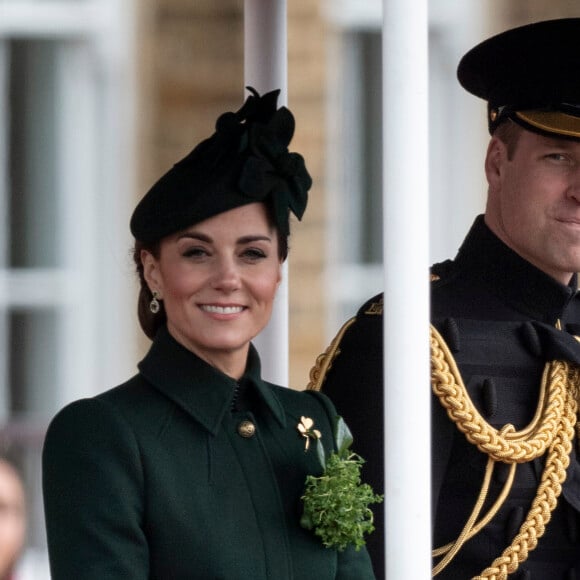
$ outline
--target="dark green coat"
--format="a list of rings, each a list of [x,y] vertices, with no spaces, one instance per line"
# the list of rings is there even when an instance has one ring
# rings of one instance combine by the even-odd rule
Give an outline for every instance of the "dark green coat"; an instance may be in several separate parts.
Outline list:
[[[186,579],[277,580],[374,579],[367,552],[349,549],[342,553],[323,547],[318,537],[300,527],[301,496],[307,474],[321,473],[314,448],[305,453],[305,440],[297,430],[301,415],[312,418],[330,452],[335,409],[324,396],[274,386],[261,380],[258,355],[252,347],[236,411],[231,410],[236,383],[176,343],[163,328],[139,367],[140,373],[121,386],[96,397],[75,402],[60,412],[49,427],[43,454],[43,485],[52,580],[182,580]],[[254,435],[245,438],[237,432],[242,421],[249,421],[256,427]]]

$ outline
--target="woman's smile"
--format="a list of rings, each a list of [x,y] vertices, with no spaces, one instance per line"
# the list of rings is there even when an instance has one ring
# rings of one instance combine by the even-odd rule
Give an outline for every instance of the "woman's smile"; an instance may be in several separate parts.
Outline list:
[[[212,314],[224,315],[228,315],[239,314],[246,308],[242,306],[223,306],[217,305],[203,304],[199,306],[204,312]]]

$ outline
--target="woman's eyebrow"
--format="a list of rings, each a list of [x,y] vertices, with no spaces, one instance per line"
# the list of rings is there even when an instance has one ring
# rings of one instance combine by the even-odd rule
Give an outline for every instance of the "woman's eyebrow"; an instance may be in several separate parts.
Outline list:
[[[193,231],[195,232],[185,232],[181,234],[177,237],[177,240],[186,239],[192,239],[197,240],[208,243],[212,243],[215,241],[211,237],[203,233]],[[236,241],[237,244],[245,244],[254,242],[258,241],[262,241],[271,242],[272,240],[271,236],[260,234],[249,234],[240,237]]]
[[[264,241],[271,242],[272,238],[268,236],[264,235],[247,235],[239,238],[237,241],[238,244],[243,244],[250,243],[258,241]]]
[[[205,234],[197,232],[186,232],[178,236],[178,240],[186,238],[194,239],[208,243],[212,243],[212,241],[213,241],[211,237]]]

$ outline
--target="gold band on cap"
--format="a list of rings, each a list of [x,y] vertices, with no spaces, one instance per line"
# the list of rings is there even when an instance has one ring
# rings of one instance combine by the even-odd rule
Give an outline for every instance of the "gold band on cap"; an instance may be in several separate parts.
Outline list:
[[[526,110],[516,112],[515,115],[523,121],[531,126],[546,132],[569,137],[580,138],[580,117],[557,111]]]

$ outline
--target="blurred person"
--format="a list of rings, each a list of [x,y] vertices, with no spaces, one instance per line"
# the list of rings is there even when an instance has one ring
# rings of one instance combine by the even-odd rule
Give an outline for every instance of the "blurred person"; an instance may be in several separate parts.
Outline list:
[[[485,215],[478,216],[454,259],[431,267],[432,466],[433,576],[450,580],[473,578],[556,580],[580,578],[580,471],[578,436],[580,301],[577,273],[580,267],[580,18],[539,22],[507,31],[478,44],[463,57],[457,70],[460,83],[468,91],[487,101],[490,138],[484,164],[488,187]],[[377,489],[383,489],[383,296],[372,297],[342,329],[312,373],[313,377],[330,362],[330,370],[309,386],[327,393],[356,434],[356,448],[367,460],[365,478]],[[383,510],[377,507],[377,533],[369,538],[368,546],[378,578],[384,578],[384,539]],[[413,429],[413,406],[400,410],[409,416],[409,430]],[[421,386],[408,385],[410,391]]]
[[[25,547],[27,522],[26,511],[26,502],[24,485],[20,474],[12,462],[5,458],[0,458],[0,580],[19,580],[19,576],[14,572]]]
[[[141,285],[138,308],[141,327],[153,343],[133,379],[96,397],[71,403],[53,419],[46,437],[43,455],[43,489],[52,580],[183,580],[188,579],[275,580],[374,579],[366,549],[328,549],[314,533],[301,526],[301,500],[307,476],[323,473],[315,448],[320,442],[329,454],[334,448],[335,408],[323,394],[293,391],[262,380],[258,354],[251,341],[268,323],[288,250],[289,213],[302,218],[311,181],[301,156],[287,150],[294,131],[294,117],[286,107],[277,108],[278,90],[261,96],[254,91],[239,111],[223,113],[217,120],[215,133],[169,170],[140,201],[131,218],[131,231],[135,239],[134,257]]]

